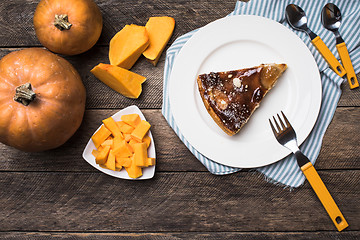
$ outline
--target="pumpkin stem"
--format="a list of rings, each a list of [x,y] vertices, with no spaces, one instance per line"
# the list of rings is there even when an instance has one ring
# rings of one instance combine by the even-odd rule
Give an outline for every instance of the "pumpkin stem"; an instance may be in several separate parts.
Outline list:
[[[72,25],[68,20],[68,15],[66,14],[59,14],[61,15],[56,14],[55,16],[54,25],[56,27],[60,30],[62,31],[63,30],[68,30],[70,29]]]
[[[18,102],[24,104],[22,105],[27,106],[35,99],[36,95],[36,94],[32,89],[31,83],[26,83],[16,88],[16,92],[14,98],[14,100]]]

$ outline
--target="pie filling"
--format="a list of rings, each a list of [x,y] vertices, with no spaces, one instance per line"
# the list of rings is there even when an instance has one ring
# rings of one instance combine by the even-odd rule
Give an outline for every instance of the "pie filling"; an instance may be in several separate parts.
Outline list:
[[[276,64],[268,64],[256,67],[238,70],[222,72],[212,72],[208,74],[202,74],[198,76],[199,89],[204,102],[206,101],[210,107],[220,120],[222,125],[234,134],[238,132],[243,125],[247,122],[253,112],[259,105],[264,96],[268,91],[273,86],[277,79],[286,68],[285,64],[280,65]],[[282,69],[278,67],[282,65]]]

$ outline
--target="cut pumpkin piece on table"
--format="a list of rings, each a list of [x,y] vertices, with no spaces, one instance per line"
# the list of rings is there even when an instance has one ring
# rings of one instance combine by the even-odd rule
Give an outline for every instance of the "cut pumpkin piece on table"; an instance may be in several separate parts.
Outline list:
[[[111,39],[109,49],[109,56],[110,64],[121,67],[126,69],[130,69],[141,55],[148,46],[149,44],[149,37],[147,31],[144,26],[139,26],[132,24],[131,25],[127,25],[121,30]]]
[[[127,70],[123,68],[107,64],[100,63],[91,70],[91,74],[92,73],[100,80],[107,85],[113,89],[126,97],[131,98],[138,98],[142,91],[142,83],[147,79],[140,75]]]
[[[175,26],[175,22],[174,18],[165,16],[159,17],[150,17],[148,21],[145,26],[147,32],[149,36],[149,41],[150,43],[148,47],[143,53],[143,54],[155,67],[158,62],[162,53],[171,37]]]

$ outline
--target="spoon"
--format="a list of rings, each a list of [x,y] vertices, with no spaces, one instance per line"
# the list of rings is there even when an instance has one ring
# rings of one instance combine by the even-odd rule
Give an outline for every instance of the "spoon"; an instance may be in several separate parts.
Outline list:
[[[334,33],[336,38],[336,46],[342,62],[347,73],[347,79],[350,85],[350,89],[355,89],[353,88],[360,87],[354,70],[351,61],[346,45],[339,33],[338,30],[341,24],[342,17],[339,8],[335,5],[331,3],[327,3],[323,8],[321,13],[322,21],[323,26]]]
[[[288,22],[291,27],[297,30],[306,32],[311,39],[312,44],[313,44],[335,73],[341,77],[345,75],[346,71],[335,57],[328,48],[319,36],[318,36],[307,27],[307,18],[304,11],[298,6],[294,4],[287,5],[285,14]]]

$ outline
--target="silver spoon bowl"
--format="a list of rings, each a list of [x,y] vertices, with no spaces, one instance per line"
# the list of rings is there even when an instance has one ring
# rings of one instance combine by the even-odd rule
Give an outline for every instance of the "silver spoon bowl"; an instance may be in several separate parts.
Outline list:
[[[305,13],[303,9],[298,6],[294,4],[290,4],[286,7],[286,11],[285,12],[286,18],[291,27],[297,30],[303,31],[307,33],[310,37],[312,39],[316,38],[318,36],[310,30],[307,25],[307,18]]]
[[[331,3],[327,3],[323,8],[321,14],[321,19],[323,26],[327,29],[331,31],[335,34],[337,44],[344,42],[339,33],[338,30],[341,24],[342,17],[339,8],[335,5]]]

